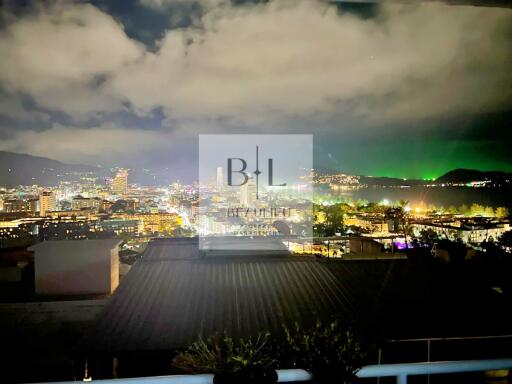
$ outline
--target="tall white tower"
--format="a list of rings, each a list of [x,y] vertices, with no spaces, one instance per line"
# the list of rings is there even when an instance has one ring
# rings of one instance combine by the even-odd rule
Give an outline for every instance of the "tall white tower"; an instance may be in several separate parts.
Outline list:
[[[240,187],[240,205],[243,207],[249,208],[253,207],[256,200],[256,183],[254,177],[249,177],[248,181]]]
[[[224,186],[224,177],[223,168],[221,167],[217,167],[216,182],[216,186],[217,192],[221,192],[223,190]]]

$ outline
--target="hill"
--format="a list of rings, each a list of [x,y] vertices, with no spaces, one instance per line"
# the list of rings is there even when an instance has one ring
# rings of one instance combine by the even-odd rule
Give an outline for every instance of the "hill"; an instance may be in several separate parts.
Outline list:
[[[0,151],[0,185],[8,187],[19,185],[31,185],[36,184],[46,186],[58,185],[60,181],[72,180],[87,176],[96,176],[101,172],[101,168],[80,164],[68,164],[48,158],[10,152],[4,151]]]
[[[436,183],[451,183],[464,184],[477,181],[488,181],[492,184],[497,184],[502,185],[510,183],[512,180],[512,173],[497,171],[483,171],[467,169],[456,169],[446,173],[442,176],[436,179]]]

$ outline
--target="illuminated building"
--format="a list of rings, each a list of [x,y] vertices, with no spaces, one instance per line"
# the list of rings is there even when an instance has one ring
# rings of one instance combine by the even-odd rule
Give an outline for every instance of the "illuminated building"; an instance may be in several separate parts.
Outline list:
[[[76,240],[87,239],[89,234],[89,224],[85,218],[69,218],[67,219],[58,219],[46,220],[38,226],[38,236],[39,240],[47,241],[52,240]]]
[[[56,210],[56,202],[55,195],[50,191],[45,191],[40,194],[39,201],[39,209],[40,215],[41,217],[46,216],[47,213]]]
[[[98,221],[91,226],[91,230],[95,232],[111,232],[117,235],[124,234],[129,234],[135,236],[138,234],[139,224],[139,220],[110,219],[112,220],[108,220]]]
[[[6,213],[28,213],[33,214],[37,211],[37,207],[38,199],[29,199],[25,200],[17,199],[8,199],[3,202],[3,211]]]
[[[19,220],[4,221],[0,221],[0,240],[11,240],[26,239],[32,236],[35,232],[36,222],[31,220],[41,220],[39,219],[17,219]]]
[[[140,220],[140,225],[139,232],[146,233],[172,233],[172,231],[182,225],[182,220],[180,216],[176,214],[172,213],[150,213],[146,214],[139,214],[135,216]]]
[[[34,215],[38,210],[40,203],[38,198],[36,196],[35,198],[31,198],[27,199],[27,201],[29,205],[29,212]]]
[[[99,210],[103,212],[107,212],[111,210],[111,209],[114,204],[114,202],[106,200],[102,200],[100,203],[100,205]]]
[[[453,241],[460,240],[466,244],[478,244],[484,241],[497,240],[506,232],[510,230],[510,226],[508,223],[500,224],[492,224],[470,225],[464,224],[455,225],[452,223],[413,223],[411,226],[416,236],[420,236],[422,231],[431,230],[436,233],[437,236]]]
[[[249,178],[248,182],[241,186],[240,189],[240,205],[243,207],[252,207],[256,199],[256,183],[254,179],[255,178]]]
[[[111,187],[113,195],[118,195],[120,196],[125,195],[127,191],[128,181],[128,171],[122,169],[117,172],[117,173],[115,177],[113,178]]]
[[[368,216],[357,215],[353,216],[348,216],[343,218],[343,224],[348,227],[353,226],[362,228],[368,230],[373,233],[387,233],[393,228],[390,228],[390,223],[382,217],[377,217]]]
[[[47,217],[51,217],[53,219],[63,219],[67,220],[80,219],[88,219],[95,218],[95,216],[93,212],[89,209],[83,209],[79,210],[57,211],[48,212]]]
[[[101,199],[97,198],[87,198],[80,195],[73,197],[72,202],[72,210],[78,211],[82,209],[86,209],[99,210],[101,203]]]
[[[224,179],[223,168],[221,167],[217,167],[216,184],[216,188],[218,192],[221,192],[223,189],[224,183]]]

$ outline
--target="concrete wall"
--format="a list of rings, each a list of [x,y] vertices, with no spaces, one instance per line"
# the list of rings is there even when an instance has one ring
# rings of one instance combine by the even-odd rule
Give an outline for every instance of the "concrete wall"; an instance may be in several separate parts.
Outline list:
[[[349,242],[350,252],[358,254],[367,254],[372,255],[379,254],[383,253],[383,245],[371,239],[359,238],[350,238]]]
[[[76,241],[51,242],[47,243],[68,243],[36,248],[34,257],[35,273],[35,289],[37,294],[54,295],[111,294],[119,285],[119,262],[117,246],[113,249],[98,246],[89,240],[74,240]]]

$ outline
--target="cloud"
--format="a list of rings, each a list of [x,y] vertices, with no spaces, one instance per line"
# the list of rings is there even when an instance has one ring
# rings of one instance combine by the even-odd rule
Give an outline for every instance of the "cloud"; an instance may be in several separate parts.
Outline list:
[[[492,112],[512,109],[512,50],[512,9],[454,6],[435,3],[411,5],[383,4],[374,17],[364,19],[322,1],[274,1],[267,3],[217,7],[220,1],[200,1],[205,10],[199,23],[186,28],[168,30],[154,50],[129,37],[112,16],[91,5],[71,2],[57,2],[20,17],[12,17],[0,33],[0,86],[13,100],[1,102],[0,114],[22,119],[27,110],[17,100],[25,94],[44,110],[61,112],[72,117],[72,127],[50,123],[51,128],[38,132],[20,132],[1,144],[2,148],[56,157],[62,160],[129,159],[129,152],[143,153],[153,146],[165,151],[170,142],[179,151],[177,140],[212,131],[320,131],[321,127],[341,134],[347,130],[361,130],[369,125],[380,126],[421,120]],[[165,113],[161,131],[141,130],[103,121],[102,116],[120,111],[151,117],[156,107]],[[161,0],[141,0],[145,5],[163,11],[177,2]],[[92,128],[81,128],[84,122],[90,123],[91,116],[99,122]],[[29,117],[46,121],[45,114]]]
[[[22,98],[16,94],[8,94],[0,93],[0,116],[5,116],[15,121],[20,122],[33,122],[50,121],[50,116],[47,112],[26,108],[23,104]]]
[[[217,7],[203,16],[202,27],[167,31],[154,53],[127,37],[122,28],[111,16],[90,5],[59,3],[11,23],[0,35],[0,85],[9,91],[28,93],[41,106],[62,111],[72,116],[131,108],[140,115],[161,106],[172,117],[232,117],[247,121],[261,117],[304,116],[343,113],[373,120],[411,119],[463,113],[487,112],[510,108],[512,77],[509,70],[512,63],[510,47],[512,10],[504,9],[427,4],[412,6],[384,5],[376,18],[362,19],[350,13],[340,13],[333,5],[311,1],[275,1],[268,4]],[[144,0],[147,6],[163,7],[177,2],[161,0]]]
[[[204,30],[170,30],[160,43],[157,53],[146,52],[144,58],[116,72],[109,84],[113,93],[124,94],[141,113],[160,105],[178,116],[244,116],[248,118],[264,115],[309,115],[317,113],[334,113],[342,108],[352,115],[378,119],[424,118],[441,115],[487,111],[510,107],[511,93],[503,84],[512,85],[509,68],[512,63],[512,55],[509,49],[512,14],[511,10],[468,7],[453,7],[441,4],[427,4],[419,6],[383,6],[378,18],[364,20],[348,13],[339,14],[333,6],[318,2],[273,2],[269,4],[244,7],[232,7],[204,15]]]
[[[109,15],[102,12],[92,5],[60,2],[56,2],[47,8],[42,7],[30,14],[10,22],[0,33],[0,83],[2,88],[8,91],[29,94],[39,105],[52,109],[57,109],[72,115],[111,108],[116,108],[119,101],[115,95],[106,95],[101,92],[101,79],[124,64],[136,60],[143,52],[143,46],[126,37],[122,27]]]

